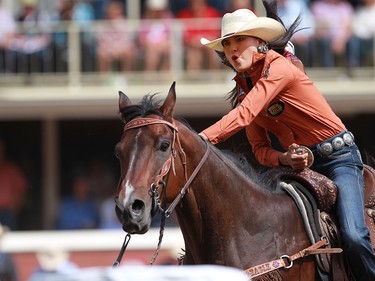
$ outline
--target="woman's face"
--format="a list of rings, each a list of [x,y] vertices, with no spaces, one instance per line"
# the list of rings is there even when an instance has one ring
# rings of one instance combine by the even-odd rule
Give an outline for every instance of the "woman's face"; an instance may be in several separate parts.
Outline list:
[[[222,43],[224,50],[225,55],[228,61],[234,68],[238,72],[244,72],[250,69],[251,65],[252,65],[254,52],[257,52],[257,48],[260,44],[261,40],[255,37],[248,36],[244,35],[238,35],[236,36],[230,37],[223,40]]]

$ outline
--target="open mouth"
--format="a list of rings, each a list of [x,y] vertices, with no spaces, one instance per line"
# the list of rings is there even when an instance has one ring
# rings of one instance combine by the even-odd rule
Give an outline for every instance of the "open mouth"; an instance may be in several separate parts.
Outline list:
[[[234,61],[235,62],[239,57],[240,56],[234,55],[232,57],[232,61]]]

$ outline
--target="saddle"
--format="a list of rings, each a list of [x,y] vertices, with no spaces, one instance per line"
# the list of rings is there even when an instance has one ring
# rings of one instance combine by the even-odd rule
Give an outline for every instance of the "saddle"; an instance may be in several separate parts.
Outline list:
[[[367,165],[365,165],[364,174],[364,203],[366,218],[366,223],[368,227],[370,232],[371,242],[373,249],[375,249],[375,169]]]
[[[295,171],[287,167],[281,167],[272,169],[267,172],[268,176],[279,184],[282,183],[281,188],[285,190],[296,202],[306,225],[306,229],[312,243],[323,237],[327,238],[330,246],[341,247],[341,236],[335,222],[336,220],[333,210],[337,197],[337,186],[329,178],[310,169],[306,169]],[[364,165],[364,209],[366,216],[366,223],[369,229],[372,247],[375,249],[375,169],[367,165]],[[330,275],[335,276],[335,280],[350,280],[345,270],[343,255],[331,254],[317,256],[318,270],[321,276],[326,276]],[[329,281],[329,277],[325,278]]]
[[[277,178],[279,180],[290,180],[298,182],[309,190],[316,200],[318,209],[323,212],[331,214],[337,198],[337,187],[328,177],[309,169],[305,169],[298,171],[293,170],[287,167],[273,168],[269,172],[273,178]],[[370,232],[372,246],[375,250],[375,169],[370,166],[365,164],[364,167],[364,209],[366,216],[366,222]]]

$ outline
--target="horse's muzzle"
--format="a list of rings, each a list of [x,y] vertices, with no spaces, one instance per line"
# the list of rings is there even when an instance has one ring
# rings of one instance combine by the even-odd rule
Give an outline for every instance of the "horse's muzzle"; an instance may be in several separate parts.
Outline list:
[[[116,205],[115,210],[118,218],[122,226],[123,230],[131,234],[142,234],[147,232],[150,226],[151,220],[151,215],[146,211],[145,203],[141,200],[137,199],[132,202],[128,207],[122,205],[117,196],[115,199]]]

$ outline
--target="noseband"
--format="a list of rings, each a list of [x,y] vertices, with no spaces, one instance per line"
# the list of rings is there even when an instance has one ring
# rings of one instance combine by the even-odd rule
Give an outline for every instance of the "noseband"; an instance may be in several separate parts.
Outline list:
[[[168,218],[178,203],[184,196],[188,188],[198,172],[208,157],[209,147],[205,141],[206,146],[206,150],[204,155],[199,163],[189,178],[188,178],[187,174],[187,170],[186,155],[181,145],[180,139],[178,135],[178,128],[172,123],[165,120],[153,118],[139,118],[131,120],[127,123],[124,128],[124,132],[128,130],[145,126],[156,124],[164,124],[171,128],[173,132],[173,139],[171,147],[171,154],[165,162],[162,167],[159,174],[151,185],[149,191],[150,191],[150,195],[153,199],[153,208],[157,208],[152,212],[156,212],[159,208],[164,214],[164,216]],[[158,186],[162,184],[165,190],[166,185],[163,179],[169,172],[172,166],[173,173],[175,174],[174,160],[176,157],[176,151],[175,146],[176,142],[178,145],[178,150],[181,157],[184,170],[184,174],[186,183],[181,189],[179,193],[166,211],[160,205],[160,200],[158,190]]]

